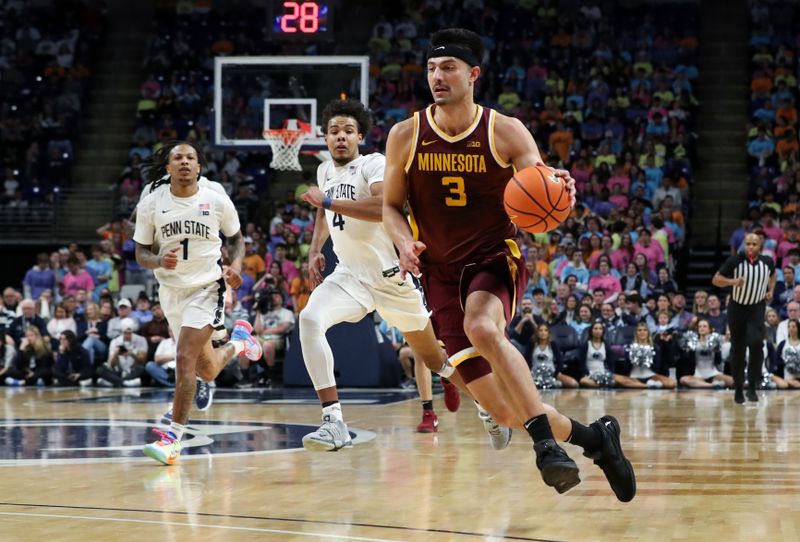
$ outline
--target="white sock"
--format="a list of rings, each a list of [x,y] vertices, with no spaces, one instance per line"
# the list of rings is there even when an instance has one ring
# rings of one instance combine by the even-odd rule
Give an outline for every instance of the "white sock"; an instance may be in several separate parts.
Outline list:
[[[231,339],[230,344],[234,345],[235,355],[238,355],[245,350],[246,346],[245,341],[239,340],[232,340]]]
[[[170,426],[170,430],[175,436],[177,440],[181,440],[185,430],[185,426],[177,423],[173,421]]]
[[[455,367],[449,364],[449,361],[445,361],[444,365],[437,372],[441,377],[448,378],[455,372]]]
[[[340,403],[337,402],[332,405],[327,406],[322,408],[322,412],[323,416],[329,415],[332,420],[337,421],[343,421],[343,416]]]

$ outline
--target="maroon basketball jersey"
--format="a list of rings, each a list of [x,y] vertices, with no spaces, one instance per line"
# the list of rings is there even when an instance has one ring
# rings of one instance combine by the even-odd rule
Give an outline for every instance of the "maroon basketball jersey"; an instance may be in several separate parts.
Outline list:
[[[476,105],[476,116],[470,126],[463,132],[454,136],[448,135],[436,125],[433,116],[436,105],[431,105],[425,110],[414,113],[414,140],[405,166],[408,182],[411,227],[415,238],[426,244],[427,248],[421,255],[422,264],[431,265],[460,262],[501,250],[506,246],[505,239],[514,239],[515,229],[504,209],[503,200],[504,188],[514,173],[510,164],[506,163],[499,157],[495,148],[493,133],[496,111]]]

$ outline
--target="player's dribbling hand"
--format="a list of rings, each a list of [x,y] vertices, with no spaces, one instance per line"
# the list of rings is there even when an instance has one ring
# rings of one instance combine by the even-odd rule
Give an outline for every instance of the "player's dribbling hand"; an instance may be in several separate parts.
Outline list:
[[[311,186],[301,197],[302,200],[318,208],[322,207],[325,195],[319,188],[315,186]]]
[[[575,205],[576,200],[576,196],[575,179],[573,178],[568,170],[558,169],[554,168],[554,172],[555,176],[561,178],[562,182],[566,183],[566,186],[569,194],[571,207]]]
[[[420,264],[419,255],[426,249],[426,245],[419,241],[405,241],[399,253],[399,265],[401,273],[401,277],[405,279],[407,273],[409,272],[416,277],[422,275],[419,268]]]
[[[168,252],[162,257],[161,262],[161,266],[165,269],[171,270],[176,268],[178,259],[177,255],[177,251],[180,250],[180,247],[176,247]]]
[[[242,283],[242,279],[240,273],[228,266],[223,266],[223,272],[222,274],[225,281],[232,289],[238,289]]]
[[[309,255],[309,277],[312,290],[323,282],[322,272],[324,271],[326,262],[325,261],[325,256],[318,252],[311,255]]]

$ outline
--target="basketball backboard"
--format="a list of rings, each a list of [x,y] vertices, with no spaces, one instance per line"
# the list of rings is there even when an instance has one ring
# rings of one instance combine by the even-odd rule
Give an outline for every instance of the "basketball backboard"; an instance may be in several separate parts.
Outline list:
[[[367,56],[255,56],[251,57],[216,57],[214,83],[214,144],[225,147],[269,147],[262,137],[263,130],[283,128],[291,118],[313,126],[313,134],[304,140],[303,148],[307,150],[325,150],[319,117],[329,100],[349,97],[356,98],[368,106],[368,78],[369,60]]]

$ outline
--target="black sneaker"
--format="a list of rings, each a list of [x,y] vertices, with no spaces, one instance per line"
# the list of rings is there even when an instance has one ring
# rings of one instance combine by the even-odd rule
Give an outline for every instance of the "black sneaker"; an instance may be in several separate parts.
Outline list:
[[[580,479],[578,475],[579,470],[576,464],[556,442],[552,439],[546,439],[535,443],[534,448],[536,455],[536,464],[540,471],[542,478],[546,485],[554,487],[559,494],[563,493],[580,483]]]
[[[742,389],[736,389],[735,392],[735,397],[734,399],[736,404],[744,404],[745,400],[744,393]]]
[[[748,401],[753,402],[758,402],[759,400],[758,396],[755,390],[753,389],[749,389],[746,393],[746,397]]]
[[[636,494],[636,483],[634,470],[631,463],[625,456],[622,449],[620,439],[620,427],[616,419],[611,416],[604,416],[589,425],[601,433],[603,438],[602,448],[592,453],[584,452],[585,456],[593,459],[595,464],[602,469],[614,493],[621,502],[630,502]]]

